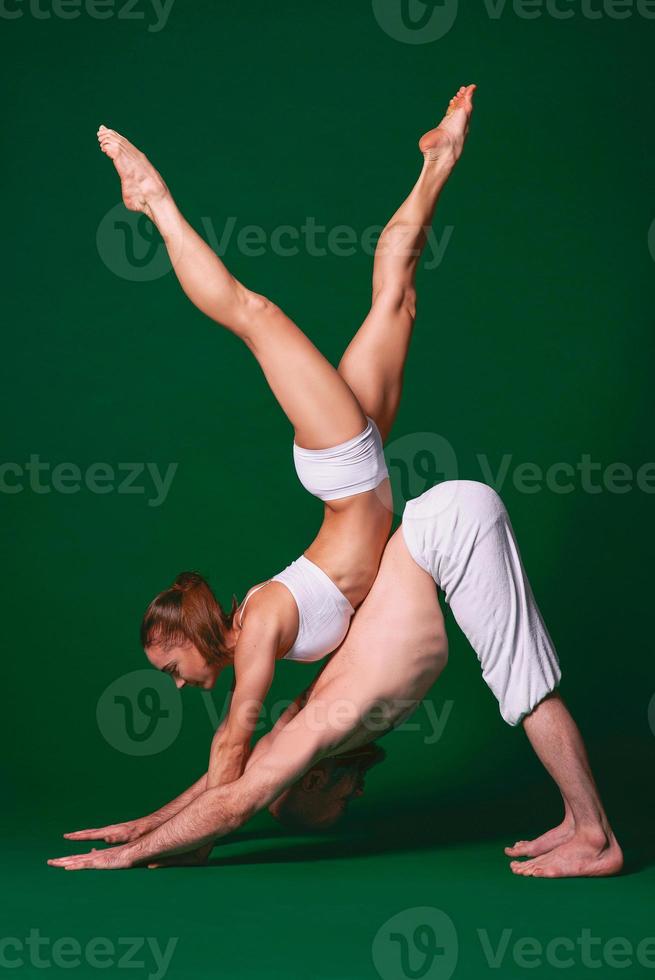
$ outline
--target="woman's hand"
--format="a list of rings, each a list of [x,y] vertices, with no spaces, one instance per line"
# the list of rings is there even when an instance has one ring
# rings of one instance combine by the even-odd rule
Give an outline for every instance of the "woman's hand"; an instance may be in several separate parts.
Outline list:
[[[149,817],[143,817],[134,820],[105,826],[99,828],[82,830],[63,834],[64,838],[75,841],[87,841],[97,840],[112,844],[119,844],[126,843],[136,840],[154,828]]]

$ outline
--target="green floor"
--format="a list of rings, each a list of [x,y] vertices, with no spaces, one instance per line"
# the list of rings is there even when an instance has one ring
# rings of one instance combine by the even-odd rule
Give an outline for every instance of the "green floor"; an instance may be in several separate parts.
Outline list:
[[[630,977],[655,975],[655,950],[653,906],[655,871],[641,850],[628,854],[627,873],[616,879],[548,881],[518,879],[510,873],[502,849],[507,839],[461,842],[472,827],[459,831],[452,823],[443,830],[438,806],[424,811],[421,820],[409,813],[377,817],[363,806],[342,831],[329,837],[292,837],[280,831],[267,816],[215,850],[208,868],[67,873],[44,866],[45,857],[68,852],[70,845],[59,843],[54,833],[18,839],[7,861],[11,910],[3,933],[23,943],[5,951],[5,966],[21,955],[21,976],[42,977],[46,962],[53,976],[77,966],[75,976],[132,976],[156,978],[353,978],[475,980],[485,977],[613,977],[621,968]],[[35,929],[43,940],[39,953],[24,943]],[[61,938],[73,936],[78,948],[53,945]],[[100,936],[109,940],[99,950]]]

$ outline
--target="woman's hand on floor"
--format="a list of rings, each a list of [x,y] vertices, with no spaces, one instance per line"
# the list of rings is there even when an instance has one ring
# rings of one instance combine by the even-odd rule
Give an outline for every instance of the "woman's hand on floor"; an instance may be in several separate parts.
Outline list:
[[[147,816],[130,821],[108,825],[103,827],[76,831],[63,834],[64,838],[74,841],[103,841],[109,844],[117,844],[128,843],[137,839],[154,828]]]

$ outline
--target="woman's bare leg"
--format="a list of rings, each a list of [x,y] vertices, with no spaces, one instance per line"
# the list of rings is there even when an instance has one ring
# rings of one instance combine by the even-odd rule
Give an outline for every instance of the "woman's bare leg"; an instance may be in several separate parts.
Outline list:
[[[446,115],[438,127],[425,135],[419,145],[424,157],[424,164],[417,182],[407,199],[389,221],[379,240],[374,261],[372,307],[366,319],[346,350],[338,370],[348,383],[366,414],[375,420],[384,440],[393,425],[401,397],[404,366],[409,347],[416,313],[415,273],[433,218],[439,196],[462,151],[473,107],[472,102],[475,84],[461,88],[451,101]]]
[[[162,178],[144,155],[118,133],[101,125],[98,135],[101,148],[113,161],[121,180],[124,203],[130,210],[143,211],[158,228],[166,245],[175,272],[185,293],[202,312],[240,337],[252,351],[259,363],[273,392],[294,428],[296,442],[305,448],[318,449],[336,445],[355,436],[364,429],[366,422],[361,408],[348,385],[297,326],[272,302],[248,289],[233,277],[218,257],[182,216]]]
[[[572,717],[558,694],[553,694],[545,699],[523,721],[524,729],[538,757],[557,785],[565,802],[565,821],[556,830],[532,843],[522,853],[531,853],[536,845],[539,855],[527,861],[511,861],[511,869],[516,874],[538,877],[605,876],[619,873],[623,864],[623,855],[604,810],[581,735]],[[506,851],[511,856],[513,848]]]

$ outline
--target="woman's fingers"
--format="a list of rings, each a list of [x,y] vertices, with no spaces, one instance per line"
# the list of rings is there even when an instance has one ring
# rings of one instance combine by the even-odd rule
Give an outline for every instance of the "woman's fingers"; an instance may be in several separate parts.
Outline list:
[[[85,840],[100,839],[104,837],[105,831],[111,828],[97,828],[95,829],[89,829],[72,832],[64,833],[63,838],[71,840]]]
[[[132,835],[132,830],[127,824],[116,824],[98,828],[89,829],[66,833],[63,835],[65,839],[78,841],[91,840],[100,840],[110,843],[119,843],[128,841]]]

